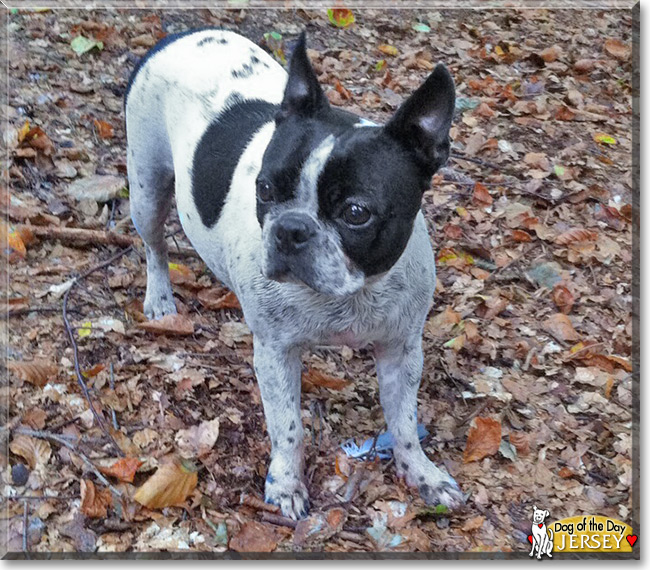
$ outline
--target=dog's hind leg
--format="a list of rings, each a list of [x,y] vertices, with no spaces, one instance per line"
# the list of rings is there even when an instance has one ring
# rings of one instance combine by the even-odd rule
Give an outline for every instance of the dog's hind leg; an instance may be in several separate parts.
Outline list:
[[[157,319],[167,315],[177,313],[169,275],[167,245],[165,239],[165,222],[171,206],[174,189],[174,171],[150,150],[139,151],[137,144],[135,148],[129,148],[127,163],[129,182],[131,215],[134,226],[145,244],[147,267],[147,285],[144,306],[145,315],[151,319]]]

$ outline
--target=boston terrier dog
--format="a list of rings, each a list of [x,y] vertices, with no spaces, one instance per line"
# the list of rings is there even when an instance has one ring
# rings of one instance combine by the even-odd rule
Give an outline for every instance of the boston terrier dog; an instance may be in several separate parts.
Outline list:
[[[450,146],[449,133],[455,102],[455,85],[447,69],[440,63],[421,86],[402,104],[382,127],[330,105],[311,66],[303,33],[293,51],[288,74],[270,55],[241,35],[217,29],[202,29],[166,37],[149,51],[133,72],[126,93],[127,163],[133,224],[145,243],[147,266],[145,314],[154,320],[176,312],[168,268],[164,226],[175,193],[179,219],[189,240],[214,274],[237,295],[254,338],[254,362],[272,448],[265,488],[266,501],[280,506],[283,515],[297,520],[308,513],[308,493],[303,476],[303,431],[300,412],[302,351],[319,344],[373,345],[381,402],[393,439],[397,473],[418,489],[426,503],[456,507],[464,501],[457,483],[428,459],[419,443],[416,418],[417,394],[423,367],[422,332],[435,287],[434,257],[421,208],[422,194],[430,187],[432,175],[447,161]]]

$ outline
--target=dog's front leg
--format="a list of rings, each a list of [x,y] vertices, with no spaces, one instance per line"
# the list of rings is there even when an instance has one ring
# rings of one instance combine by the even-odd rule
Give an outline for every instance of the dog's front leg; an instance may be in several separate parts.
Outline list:
[[[265,490],[265,501],[280,506],[283,515],[296,520],[305,516],[308,511],[308,492],[303,480],[303,429],[300,415],[301,369],[300,350],[297,346],[286,348],[255,336],[254,341],[254,365],[261,393],[267,426],[267,430],[271,439],[271,459],[266,479]]]
[[[418,436],[416,415],[417,405],[417,394],[421,378],[423,363],[421,335],[404,341],[376,345],[375,353],[380,391],[380,397],[387,425],[395,440],[394,453],[398,475],[404,476],[409,485],[418,487],[420,495],[426,503],[432,505],[443,504],[450,508],[456,507],[464,502],[463,495],[454,479],[435,466],[427,457],[421,447]]]

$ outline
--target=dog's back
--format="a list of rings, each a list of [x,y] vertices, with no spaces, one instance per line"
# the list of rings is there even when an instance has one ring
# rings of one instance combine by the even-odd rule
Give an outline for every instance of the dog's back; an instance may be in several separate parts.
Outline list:
[[[250,240],[249,250],[253,250],[260,230],[255,217],[254,185],[247,178],[254,178],[261,162],[263,151],[272,133],[272,121],[283,94],[287,73],[273,58],[249,40],[232,32],[209,28],[166,37],[148,52],[133,72],[126,92],[126,125],[128,145],[127,161],[132,201],[132,216],[139,231],[147,232],[138,219],[151,220],[151,207],[161,209],[160,217],[166,216],[165,206],[175,185],[178,211],[183,228],[194,246],[215,273],[228,284],[228,260],[223,252],[234,251],[229,241]],[[239,164],[245,162],[246,173],[236,171]],[[148,209],[147,216],[139,216],[139,209]],[[228,209],[233,216],[222,215]]]

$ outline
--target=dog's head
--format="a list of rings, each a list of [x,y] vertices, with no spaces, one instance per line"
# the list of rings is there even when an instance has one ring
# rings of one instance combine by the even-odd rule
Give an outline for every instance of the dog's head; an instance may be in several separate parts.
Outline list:
[[[303,33],[294,51],[283,100],[276,121],[276,129],[264,155],[257,183],[257,215],[263,230],[263,273],[273,280],[300,282],[319,292],[332,295],[349,295],[362,288],[367,278],[387,272],[401,256],[408,242],[424,191],[429,188],[432,176],[447,160],[450,146],[449,134],[455,101],[454,82],[447,69],[440,63],[427,79],[401,106],[384,127],[362,125],[359,118],[331,107],[309,62]]]
[[[539,524],[540,523],[544,523],[546,517],[550,516],[550,512],[547,510],[539,509],[538,510],[536,506],[533,506],[533,523]]]

